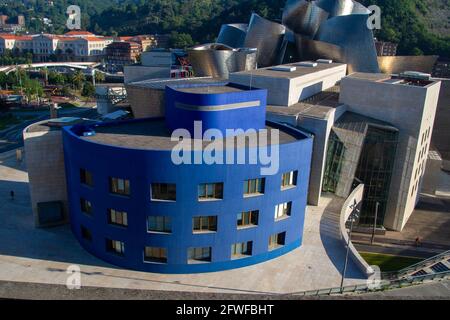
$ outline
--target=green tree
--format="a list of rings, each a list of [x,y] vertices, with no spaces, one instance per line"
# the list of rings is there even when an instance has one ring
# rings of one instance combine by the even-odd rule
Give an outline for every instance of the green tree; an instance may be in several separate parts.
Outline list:
[[[75,88],[79,90],[82,89],[83,83],[84,82],[86,78],[84,74],[79,70],[72,75],[71,80],[72,83]]]
[[[81,94],[86,97],[93,97],[95,94],[95,88],[93,84],[91,82],[87,81],[85,82],[84,83],[83,88]]]
[[[190,34],[184,33],[179,33],[175,31],[173,31],[170,36],[170,38],[169,42],[171,47],[174,48],[182,48],[182,49],[190,47],[194,45],[195,43],[192,38]]]
[[[48,81],[50,84],[57,85],[62,85],[65,83],[65,79],[66,80],[64,75],[60,73],[52,71],[51,70],[48,74]]]
[[[101,72],[97,72],[99,71],[95,72],[95,81],[96,83],[100,83],[105,81],[105,74]]]

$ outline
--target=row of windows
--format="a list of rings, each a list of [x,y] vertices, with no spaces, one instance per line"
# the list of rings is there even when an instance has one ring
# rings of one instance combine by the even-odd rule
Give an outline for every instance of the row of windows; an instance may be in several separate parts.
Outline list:
[[[211,262],[212,254],[212,247],[193,247],[188,249],[188,263],[198,263]],[[145,262],[158,263],[167,263],[167,248],[161,247],[149,247],[145,246],[143,253]],[[236,259],[248,257],[252,255],[253,247],[253,241],[248,241],[246,242],[231,244],[231,258]],[[121,256],[125,256],[125,243],[121,241],[109,239],[106,239],[106,251]],[[270,235],[268,242],[268,250],[273,250],[285,245],[286,232]],[[85,227],[81,225],[81,234],[84,239],[90,242],[92,241],[92,233]]]
[[[176,201],[176,185],[168,183],[151,183],[151,199],[155,200]],[[219,200],[223,199],[223,183],[205,183],[198,186],[198,201]],[[265,178],[259,178],[257,179],[250,179],[243,182],[244,197],[246,197],[265,194]],[[111,177],[109,178],[110,192],[117,195],[130,196],[131,192],[130,187],[130,181],[131,180]],[[296,186],[297,184],[297,171],[290,171],[282,175],[281,182],[281,190]],[[85,185],[93,187],[94,186],[92,173],[84,169],[80,169],[80,182]]]
[[[172,233],[172,224],[170,216],[149,216],[147,222],[147,228],[148,232],[168,233]],[[193,222],[193,233],[208,232],[217,232],[217,216],[197,216],[192,218]],[[256,226],[258,225],[259,215],[259,210],[253,210],[251,211],[245,211],[237,214],[236,224],[238,229]],[[115,210],[116,209],[108,209],[107,211],[109,224],[127,227],[128,223],[127,212]],[[274,216],[274,220],[277,221],[291,216],[291,212],[292,202],[286,202],[275,206]],[[82,198],[80,200],[80,207],[82,212],[88,215],[93,215],[93,207],[91,202]]]

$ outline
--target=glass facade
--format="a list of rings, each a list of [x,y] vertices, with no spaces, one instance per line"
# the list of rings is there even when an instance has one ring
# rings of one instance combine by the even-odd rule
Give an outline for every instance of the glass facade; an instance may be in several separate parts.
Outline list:
[[[340,141],[336,134],[332,131],[330,135],[328,148],[327,153],[326,164],[323,183],[323,191],[335,193],[336,191],[340,176],[345,153],[345,148],[343,142]]]
[[[376,202],[379,202],[379,209],[377,217],[377,225],[383,225],[387,200],[388,198],[392,172],[395,158],[397,143],[397,132],[373,126],[369,126],[366,136],[360,160],[356,172],[356,178],[360,180],[365,186],[364,195],[360,219],[360,224],[367,224],[372,225],[375,217]]]
[[[373,225],[374,221],[376,204],[378,201],[379,207],[377,218],[377,225],[383,225],[385,215],[397,145],[398,133],[395,129],[375,124],[359,122],[357,129],[351,128],[347,122],[344,135],[342,130],[343,126],[337,129],[338,133],[331,131],[327,153],[326,165],[322,189],[326,192],[331,192],[341,197],[346,197],[358,184],[363,183],[365,187],[359,225]]]

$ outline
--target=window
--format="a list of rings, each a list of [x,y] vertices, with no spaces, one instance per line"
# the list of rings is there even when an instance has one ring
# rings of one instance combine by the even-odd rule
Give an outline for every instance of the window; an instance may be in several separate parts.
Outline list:
[[[223,199],[223,183],[212,183],[208,184],[200,184],[198,187],[198,199],[201,200],[222,199]]]
[[[115,194],[129,196],[130,194],[130,184],[129,180],[125,179],[117,178],[110,178],[110,192]]]
[[[151,188],[151,196],[152,200],[161,200],[176,201],[176,185],[174,184],[160,183],[152,183]]]
[[[288,203],[283,203],[276,206],[275,207],[275,213],[274,217],[276,221],[277,220],[285,218],[291,215],[291,202],[286,202]]]
[[[149,216],[147,220],[148,225],[147,225],[149,233],[150,232],[172,233],[172,230],[171,217],[167,216]]]
[[[144,254],[144,261],[146,262],[163,263],[167,263],[167,250],[166,248],[156,247],[145,247]]]
[[[211,261],[211,247],[201,247],[199,248],[189,248],[188,253],[188,263],[209,262]]]
[[[259,195],[264,193],[265,182],[265,178],[260,178],[262,179],[252,179],[244,181],[243,185],[244,187],[244,196],[246,196]]]
[[[128,226],[127,219],[127,213],[122,211],[118,211],[113,209],[108,209],[108,223],[110,224],[122,226]]]
[[[90,231],[86,227],[82,226],[81,227],[81,234],[82,238],[88,241],[92,241],[92,235]]]
[[[86,169],[81,168],[80,171],[80,181],[81,183],[89,186],[93,186],[93,179],[92,174],[91,172],[86,170]]]
[[[81,210],[82,212],[88,214],[88,215],[92,215],[93,211],[91,202],[85,199],[81,198],[80,200],[80,204]]]
[[[285,244],[285,240],[286,232],[281,233],[275,234],[270,236],[269,241],[269,250],[275,249]]]
[[[297,182],[297,171],[291,171],[287,173],[284,173],[282,176],[281,188],[283,189],[291,187],[296,186]]]
[[[251,256],[252,254],[252,241],[248,241],[248,242],[237,243],[232,245],[231,250],[231,257],[234,258],[242,258],[246,256]]]
[[[199,216],[197,217],[193,217],[193,232],[195,233],[200,232],[217,231],[217,216]]]
[[[115,240],[106,239],[106,247],[107,251],[118,255],[124,255],[125,247],[124,242]]]
[[[254,210],[252,211],[248,211],[237,214],[237,226],[238,228],[242,228],[254,226],[258,225],[258,220],[259,212],[258,210]]]

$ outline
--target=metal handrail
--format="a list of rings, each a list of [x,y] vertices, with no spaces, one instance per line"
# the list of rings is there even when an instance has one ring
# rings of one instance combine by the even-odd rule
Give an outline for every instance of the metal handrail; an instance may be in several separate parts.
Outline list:
[[[291,293],[286,295],[314,296],[320,296],[336,294],[352,293],[361,292],[370,292],[383,291],[389,289],[401,288],[405,286],[408,286],[420,284],[428,280],[445,279],[450,278],[450,271],[446,271],[444,272],[436,273],[405,278],[404,279],[388,280],[381,280],[379,287],[375,288],[370,288],[367,284],[361,285],[344,286],[342,292],[340,287],[327,288],[323,289],[313,290]]]
[[[405,276],[409,273],[412,272],[422,269],[431,264],[433,264],[442,260],[446,258],[446,257],[450,257],[450,250],[448,250],[432,257],[428,258],[410,266],[404,268],[400,270],[391,272],[381,272],[382,278],[391,278],[395,277],[397,278]]]

